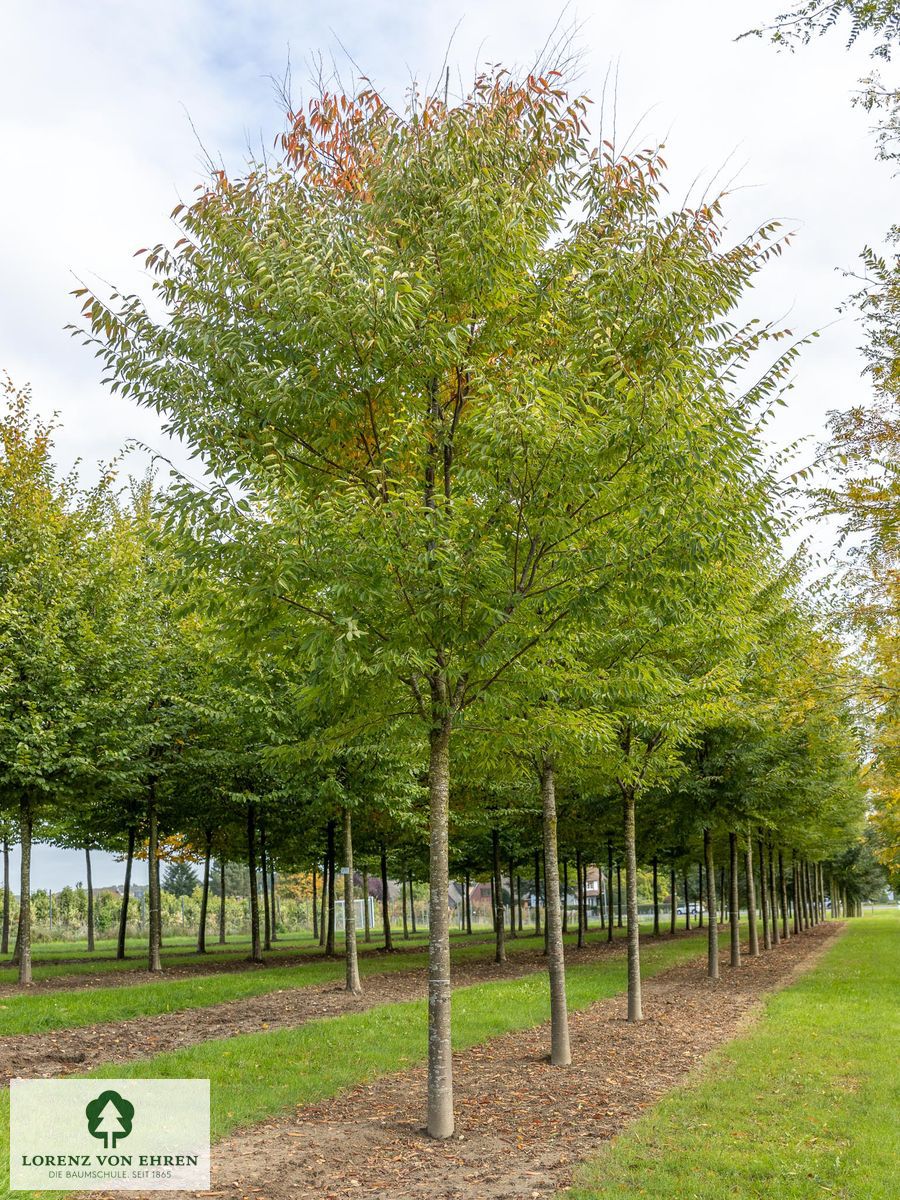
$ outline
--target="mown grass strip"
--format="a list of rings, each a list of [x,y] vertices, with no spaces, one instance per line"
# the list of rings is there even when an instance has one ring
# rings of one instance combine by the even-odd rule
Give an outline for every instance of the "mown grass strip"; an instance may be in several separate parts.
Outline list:
[[[855,920],[810,973],[767,1000],[763,1017],[748,1035],[722,1048],[707,1061],[701,1079],[671,1093],[600,1155],[581,1168],[565,1200],[673,1200],[756,1200],[809,1200],[835,1196],[845,1200],[894,1200],[900,1193],[900,1124],[897,1120],[899,1093],[897,1064],[900,1058],[900,916],[896,913]]]

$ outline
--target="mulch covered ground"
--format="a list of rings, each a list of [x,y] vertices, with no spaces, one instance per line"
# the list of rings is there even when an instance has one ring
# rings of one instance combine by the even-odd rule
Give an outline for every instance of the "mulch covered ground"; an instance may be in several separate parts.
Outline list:
[[[453,1139],[437,1143],[423,1135],[425,1067],[387,1077],[224,1139],[213,1150],[213,1195],[270,1200],[373,1198],[396,1200],[524,1200],[551,1195],[570,1181],[572,1169],[690,1073],[710,1050],[737,1035],[757,1013],[761,998],[808,968],[841,926],[829,922],[732,971],[725,961],[719,983],[709,982],[700,963],[672,968],[644,984],[644,1023],[628,1025],[623,996],[601,1001],[571,1017],[573,1065],[565,1070],[548,1066],[548,1026],[506,1035],[453,1056],[458,1129]]]
[[[54,1077],[72,1073],[82,1074],[100,1063],[124,1062],[213,1039],[270,1029],[295,1027],[311,1020],[362,1011],[377,1006],[425,997],[427,972],[424,967],[363,976],[363,994],[355,997],[336,982],[279,990],[256,996],[203,1007],[38,1034],[0,1037],[0,1085],[15,1077]],[[487,960],[453,968],[453,986],[515,978],[546,967],[546,958],[537,951],[516,952],[501,966]],[[600,955],[624,954],[624,943],[619,939],[610,946],[604,941],[593,942],[582,951],[569,952],[570,963],[594,961]],[[154,987],[165,987],[169,973],[151,976]]]

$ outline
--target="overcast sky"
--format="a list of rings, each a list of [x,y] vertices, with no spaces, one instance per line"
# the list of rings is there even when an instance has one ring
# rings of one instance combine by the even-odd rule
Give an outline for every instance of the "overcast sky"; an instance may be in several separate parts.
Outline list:
[[[81,457],[86,478],[130,438],[163,448],[156,417],[101,389],[96,362],[62,327],[79,312],[70,292],[79,277],[93,284],[106,279],[128,289],[145,287],[133,251],[171,236],[170,211],[202,179],[202,145],[229,168],[241,168],[250,145],[270,147],[282,122],[273,82],[292,61],[295,98],[307,83],[315,53],[347,63],[342,47],[383,92],[398,100],[412,75],[434,80],[451,40],[450,63],[468,81],[478,65],[530,63],[550,33],[559,11],[544,0],[375,0],[311,4],[306,0],[40,0],[5,0],[0,28],[0,145],[5,178],[0,189],[0,370],[33,387],[35,407],[44,415],[59,412],[58,456],[64,467]],[[618,74],[616,126],[620,141],[636,126],[640,146],[665,141],[673,202],[679,203],[694,180],[738,177],[726,211],[735,238],[765,220],[779,218],[798,234],[790,251],[766,270],[753,295],[751,310],[764,317],[782,317],[796,333],[825,329],[802,356],[789,406],[778,419],[777,436],[784,441],[821,433],[827,411],[865,399],[857,326],[834,312],[851,287],[840,271],[855,268],[862,245],[877,243],[895,218],[896,187],[887,165],[875,162],[869,117],[849,104],[856,82],[871,66],[862,45],[848,52],[839,33],[791,56],[753,38],[735,42],[736,34],[784,9],[784,0],[749,3],[726,0],[586,0],[566,10],[565,25],[576,23],[583,60],[579,86],[599,99],[609,69]],[[83,856],[40,848],[35,855],[35,887],[74,881],[84,877]],[[98,855],[97,885],[118,881],[122,867]]]

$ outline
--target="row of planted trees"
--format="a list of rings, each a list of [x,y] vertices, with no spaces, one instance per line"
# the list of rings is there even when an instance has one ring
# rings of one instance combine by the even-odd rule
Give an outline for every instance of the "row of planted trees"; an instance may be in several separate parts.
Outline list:
[[[205,476],[119,492],[109,476],[88,494],[53,473],[46,436],[14,395],[6,427],[3,651],[2,798],[23,847],[21,896],[28,897],[28,847],[35,830],[150,856],[150,969],[159,969],[159,838],[177,833],[211,859],[245,860],[250,872],[321,868],[329,913],[345,898],[347,986],[357,991],[354,869],[429,880],[429,1133],[453,1133],[449,883],[493,876],[499,957],[505,925],[501,878],[527,862],[544,911],[552,1006],[552,1062],[569,1062],[560,868],[615,861],[624,869],[629,1020],[641,1020],[638,868],[702,863],[711,975],[717,974],[717,870],[728,864],[736,965],[739,863],[766,901],[762,940],[783,936],[788,888],[801,922],[821,917],[823,890],[856,904],[860,888],[838,862],[859,836],[865,803],[850,667],[823,605],[805,589],[802,558],[784,561],[779,545],[788,525],[781,460],[766,453],[761,428],[786,383],[793,347],[761,371],[758,360],[780,331],[733,315],[759,270],[783,248],[773,225],[730,242],[718,201],[670,210],[658,151],[621,155],[586,132],[587,100],[567,94],[554,71],[517,78],[496,70],[458,101],[412,92],[399,112],[368,87],[345,97],[323,91],[287,118],[280,159],[233,179],[223,172],[175,215],[177,243],[145,252],[153,296],[87,294],[78,330],[105,363],[112,389],[154,410],[200,461]],[[27,902],[20,928],[20,978],[30,979]],[[258,889],[250,887],[253,957],[261,955]]]

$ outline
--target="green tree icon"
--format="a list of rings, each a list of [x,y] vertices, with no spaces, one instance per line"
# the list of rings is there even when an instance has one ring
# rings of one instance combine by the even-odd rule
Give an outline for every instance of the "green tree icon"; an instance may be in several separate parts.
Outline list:
[[[105,1149],[115,1148],[118,1141],[128,1136],[132,1130],[132,1121],[134,1114],[134,1106],[115,1091],[109,1090],[103,1092],[86,1106],[85,1111],[88,1123],[88,1130],[92,1136],[103,1139]]]

